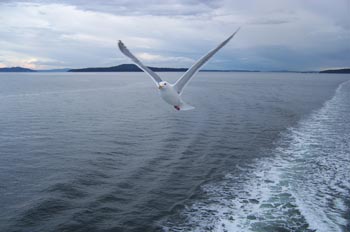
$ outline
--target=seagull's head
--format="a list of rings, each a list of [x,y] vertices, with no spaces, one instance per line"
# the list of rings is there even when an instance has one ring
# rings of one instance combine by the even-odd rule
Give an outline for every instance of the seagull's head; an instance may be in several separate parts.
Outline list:
[[[166,89],[169,85],[170,84],[164,81],[161,82],[159,82],[159,84],[158,88],[161,90],[162,89]]]

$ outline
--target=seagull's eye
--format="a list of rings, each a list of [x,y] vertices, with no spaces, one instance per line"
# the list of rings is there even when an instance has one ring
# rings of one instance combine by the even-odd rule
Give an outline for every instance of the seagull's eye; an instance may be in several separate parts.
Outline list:
[[[166,83],[163,84],[166,85]]]

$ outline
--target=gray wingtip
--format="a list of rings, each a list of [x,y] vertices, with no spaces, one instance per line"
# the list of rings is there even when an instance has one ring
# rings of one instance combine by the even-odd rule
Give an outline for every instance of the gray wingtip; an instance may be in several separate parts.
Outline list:
[[[241,28],[241,27],[240,25],[232,35],[232,37],[236,35],[238,33]]]
[[[124,44],[120,39],[118,42],[118,46],[120,50],[124,53],[125,50],[127,50],[126,46]]]

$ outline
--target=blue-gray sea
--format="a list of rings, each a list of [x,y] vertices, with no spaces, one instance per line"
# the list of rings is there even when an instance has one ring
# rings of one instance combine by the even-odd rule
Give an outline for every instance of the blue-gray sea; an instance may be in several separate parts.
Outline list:
[[[330,74],[266,73],[228,73],[200,72],[185,89],[183,97],[196,110],[179,112],[161,100],[152,81],[143,73],[0,73],[0,231],[46,232],[55,231],[89,232],[94,231],[252,231],[266,232],[303,231],[331,232],[350,230],[350,75]],[[159,73],[166,80],[173,83],[182,73]]]

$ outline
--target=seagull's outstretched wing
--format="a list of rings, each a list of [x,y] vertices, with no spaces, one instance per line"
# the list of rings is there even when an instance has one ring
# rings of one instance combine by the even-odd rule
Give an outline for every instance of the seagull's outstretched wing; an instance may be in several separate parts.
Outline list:
[[[207,61],[217,52],[232,39],[239,30],[241,28],[238,28],[233,34],[220,44],[214,49],[209,52],[195,63],[190,69],[186,71],[184,75],[179,79],[177,81],[174,86],[178,92],[178,93],[182,93],[183,89],[191,79]]]
[[[156,73],[151,70],[146,66],[144,65],[131,53],[123,43],[123,42],[119,40],[118,45],[120,50],[124,55],[128,57],[141,69],[150,76],[157,86],[158,88],[159,84],[157,84],[163,80],[156,74]]]

